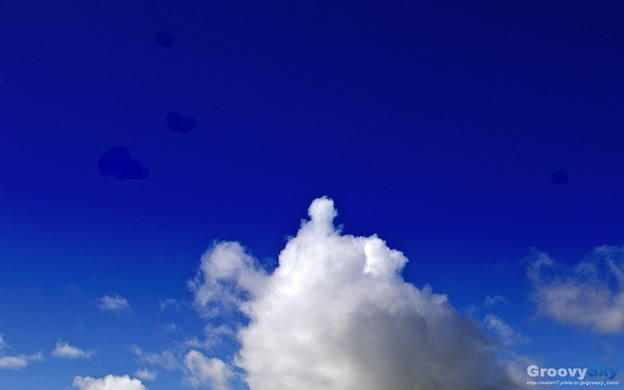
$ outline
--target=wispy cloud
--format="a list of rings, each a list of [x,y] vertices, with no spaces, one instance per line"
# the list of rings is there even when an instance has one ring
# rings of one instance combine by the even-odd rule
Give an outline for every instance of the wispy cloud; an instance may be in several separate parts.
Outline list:
[[[97,378],[76,376],[73,381],[73,386],[79,390],[113,390],[111,389],[120,390],[147,390],[147,388],[143,385],[139,379],[131,378],[127,375],[123,376],[118,376],[108,375],[103,378]]]
[[[182,329],[180,327],[173,323],[167,323],[169,324],[164,324],[162,327],[162,332],[165,333],[183,333]]]
[[[499,303],[508,303],[507,299],[499,295],[495,295],[493,296],[487,295],[487,296],[484,302],[484,306],[487,307],[491,307]]]
[[[555,261],[546,254],[533,249],[530,254],[531,262],[527,269],[527,275],[532,285],[532,299],[536,303],[538,313],[563,324],[571,324],[587,328],[597,333],[612,334],[624,332],[624,248],[609,246],[602,246],[595,249],[588,257],[571,268]]]
[[[130,311],[131,307],[127,300],[119,295],[115,295],[114,297],[108,296],[103,296],[99,301],[99,309],[102,311],[110,311],[119,314]]]
[[[223,242],[216,245],[206,254],[202,258],[199,272],[193,281],[189,282],[189,286],[194,293],[196,305],[203,309],[203,313],[208,316],[215,316],[229,310],[242,307],[246,294],[259,291],[267,280],[265,271],[258,267],[258,262],[250,255],[246,253],[244,248],[238,242]]]
[[[157,376],[157,372],[156,371],[152,371],[146,368],[142,368],[142,369],[137,370],[134,374],[135,377],[146,381],[153,381],[155,380]]]
[[[57,341],[55,349],[51,352],[51,356],[59,358],[72,359],[89,359],[93,355],[95,351],[91,350],[85,351],[77,347],[69,345],[69,343],[65,342]]]
[[[140,362],[149,364],[159,366],[168,370],[171,370],[177,367],[178,365],[177,361],[173,353],[165,350],[160,353],[151,353],[143,351],[143,349],[135,345],[131,346],[131,350],[137,357]]]
[[[195,350],[191,350],[186,355],[184,359],[184,365],[187,371],[186,379],[191,386],[195,387],[206,386],[211,389],[218,390],[225,390],[229,388],[228,386],[230,379],[234,376],[229,366],[221,360],[216,358],[207,358],[202,353]]]
[[[197,305],[204,307],[211,320],[228,308],[243,314],[247,319],[239,323],[238,339],[241,345],[233,364],[244,370],[246,383],[253,390],[296,390],[318,389],[335,390],[349,388],[364,390],[424,388],[446,390],[520,389],[524,387],[517,371],[517,357],[502,358],[506,351],[484,333],[473,319],[461,316],[451,305],[445,295],[433,293],[430,287],[419,289],[403,280],[400,274],[408,259],[400,252],[390,249],[378,236],[358,237],[343,234],[332,225],[337,213],[330,198],[315,199],[309,209],[310,221],[304,222],[296,236],[290,240],[279,256],[279,264],[272,274],[267,274],[240,244],[231,242],[217,243],[202,257],[199,275],[190,283]],[[197,352],[185,357],[185,365],[213,367],[220,364]]]
[[[516,332],[503,320],[497,316],[490,313],[485,316],[485,325],[487,329],[491,330],[500,341],[505,345],[509,346],[523,344],[529,341],[529,340],[520,334]]]
[[[31,362],[43,360],[43,353],[39,352],[31,355],[24,355],[6,356],[0,357],[0,369],[21,369],[29,365]]]
[[[173,299],[167,299],[159,301],[159,307],[161,311],[165,311],[165,310],[173,308],[174,309],[179,309],[180,307],[180,303]]]
[[[223,324],[215,327],[209,324],[204,329],[204,338],[202,341],[196,337],[191,338],[184,341],[183,345],[190,348],[196,349],[211,350],[217,345],[222,345],[225,340],[236,340],[237,332],[230,327]]]
[[[43,354],[40,352],[34,354],[28,355],[23,354],[11,355],[7,355],[7,350],[12,350],[4,340],[3,336],[0,334],[0,369],[11,369],[16,370],[21,369],[27,366],[32,362],[39,361],[43,360]]]

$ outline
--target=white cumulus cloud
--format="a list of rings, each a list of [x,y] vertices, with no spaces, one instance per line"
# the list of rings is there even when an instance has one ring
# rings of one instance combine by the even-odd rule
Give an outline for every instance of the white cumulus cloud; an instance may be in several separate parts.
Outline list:
[[[537,306],[538,313],[564,324],[570,324],[585,327],[597,333],[606,334],[622,333],[624,329],[624,248],[609,246],[596,247],[588,257],[571,268],[557,262],[544,253],[533,249],[531,255],[532,261],[527,270],[527,274],[532,284],[533,290],[532,297]]]
[[[272,274],[266,273],[238,243],[227,242],[215,244],[202,258],[199,274],[190,284],[197,304],[205,308],[210,316],[228,306],[246,316],[247,320],[239,323],[238,337],[240,347],[231,364],[245,371],[244,378],[251,390],[304,390],[455,389],[475,390],[523,388],[516,358],[505,359],[503,347],[483,332],[473,319],[460,316],[444,295],[433,293],[430,287],[419,289],[403,280],[400,274],[408,259],[400,252],[390,249],[378,236],[362,237],[344,235],[332,225],[337,214],[331,199],[321,198],[313,201],[309,209],[310,221],[303,221],[297,236],[289,240],[279,257],[279,264]],[[206,378],[213,378],[212,373],[230,369],[194,351],[185,357],[185,364],[192,373],[206,372]]]
[[[104,295],[99,301],[100,303],[98,308],[102,311],[111,311],[120,314],[124,312],[130,312],[131,308],[127,300],[119,295],[115,295],[114,297]]]
[[[69,345],[69,343],[65,342],[57,341],[55,349],[51,353],[51,355],[58,358],[75,359],[90,359],[94,352],[93,350],[85,351],[77,347]]]
[[[215,358],[208,358],[200,352],[195,350],[191,350],[186,355],[184,359],[184,364],[187,371],[187,381],[194,387],[199,387],[205,385],[214,390],[227,390],[229,381],[233,376],[231,369],[226,363],[219,359]]]
[[[80,390],[147,390],[147,388],[143,385],[139,379],[130,378],[129,376],[118,376],[108,375],[103,378],[97,378],[76,376],[73,381],[73,387],[74,387]]]

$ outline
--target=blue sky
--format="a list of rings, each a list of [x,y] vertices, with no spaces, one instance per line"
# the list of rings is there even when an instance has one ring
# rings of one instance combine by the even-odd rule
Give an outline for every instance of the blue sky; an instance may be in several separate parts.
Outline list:
[[[315,288],[295,283],[297,273],[280,272],[284,246],[301,247],[328,284],[324,259],[353,246],[365,252],[335,261],[372,261],[363,244],[374,234],[410,260],[382,282],[406,301],[405,312],[449,331],[474,327],[476,341],[494,343],[501,358],[484,357],[483,363],[516,365],[524,382],[529,361],[544,367],[587,367],[593,364],[624,368],[620,343],[624,331],[623,180],[623,87],[624,7],[618,2],[551,1],[285,2],[64,1],[0,1],[0,382],[2,389],[99,389],[108,374],[130,388],[271,389],[269,372],[253,370],[262,361],[275,364],[274,376],[293,375],[299,388],[318,388],[322,377],[330,390],[357,383],[313,369],[293,371],[272,361],[281,349],[286,357],[296,328],[326,323],[314,309]],[[270,313],[288,313],[288,305],[304,308],[305,324],[292,323],[272,339],[253,338],[255,329],[272,336]],[[306,246],[302,218],[340,237],[322,249]],[[386,309],[389,297],[383,294],[342,307],[339,294],[328,300],[354,320],[367,304]],[[393,341],[378,337],[382,353],[410,362],[446,351],[440,347],[414,355],[395,351]],[[269,291],[280,291],[280,279],[302,289],[292,299],[275,302],[274,311],[266,308]],[[307,215],[311,202],[324,196],[334,201],[319,208],[339,213],[333,222]],[[409,305],[423,298],[422,307],[442,307],[449,317],[433,318]],[[345,290],[359,296],[362,279],[343,274]],[[425,294],[415,299],[405,284],[449,298],[445,304]],[[458,375],[479,388],[480,368]],[[328,332],[317,331],[311,345],[325,345]],[[317,271],[292,266],[307,280]],[[257,345],[272,345],[277,349],[258,352]],[[444,389],[458,384],[450,381],[437,384]]]

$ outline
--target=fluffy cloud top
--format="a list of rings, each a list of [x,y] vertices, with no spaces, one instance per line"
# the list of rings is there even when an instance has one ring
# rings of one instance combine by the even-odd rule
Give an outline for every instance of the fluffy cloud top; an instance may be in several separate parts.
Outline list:
[[[538,313],[564,324],[572,324],[588,328],[597,333],[607,334],[622,333],[624,329],[624,248],[608,246],[603,246],[595,249],[591,255],[571,269],[551,259],[547,254],[533,250],[531,255],[532,261],[527,270],[527,274],[532,284],[533,290],[532,297],[537,305]]]
[[[58,358],[75,359],[81,359],[79,358],[88,359],[93,355],[94,351],[85,351],[81,349],[71,345],[67,342],[64,343],[60,341],[57,341],[55,349],[51,353],[51,355]]]
[[[126,299],[118,295],[113,297],[105,296],[100,299],[99,309],[102,311],[111,311],[119,314],[130,311],[131,307]]]
[[[74,387],[80,390],[148,390],[138,379],[133,379],[128,376],[119,376],[107,375],[106,377],[97,379],[89,377],[84,377],[76,376],[73,381],[73,387]]]
[[[337,213],[330,198],[315,199],[309,209],[310,221],[304,221],[297,235],[289,241],[279,257],[279,265],[272,274],[266,274],[238,243],[219,243],[203,256],[199,274],[191,286],[195,293],[196,303],[205,307],[233,306],[247,317],[248,322],[241,322],[238,336],[241,346],[234,363],[246,372],[245,379],[251,390],[319,390],[357,389],[362,390],[395,389],[522,389],[510,362],[501,361],[502,347],[484,334],[474,320],[459,315],[444,295],[434,294],[429,287],[419,289],[403,280],[400,274],[407,261],[401,252],[388,248],[385,242],[376,236],[362,237],[341,234],[332,224]],[[208,365],[205,372],[212,372],[207,360],[198,355],[187,355],[188,360]]]

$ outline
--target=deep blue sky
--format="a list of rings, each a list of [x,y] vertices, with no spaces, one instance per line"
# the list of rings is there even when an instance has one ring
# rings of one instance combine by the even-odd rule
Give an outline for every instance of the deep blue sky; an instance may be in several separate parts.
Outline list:
[[[159,318],[158,300],[191,301],[185,282],[193,277],[201,254],[215,240],[238,240],[271,269],[287,237],[295,234],[311,200],[324,194],[334,199],[346,233],[364,235],[376,233],[411,260],[403,276],[418,286],[429,283],[461,310],[481,304],[487,294],[507,297],[499,315],[534,341],[519,348],[557,363],[558,353],[538,346],[542,336],[560,334],[548,319],[535,318],[523,261],[533,246],[566,264],[574,265],[598,245],[622,245],[624,182],[624,110],[624,4],[614,1],[446,1],[286,2],[64,1],[6,1],[0,4],[0,333],[16,353],[50,352],[58,338],[99,353],[79,368],[51,369],[55,359],[35,362],[21,371],[0,370],[2,388],[64,389],[75,375],[131,374],[138,368],[127,345],[137,344],[157,352],[167,346],[149,338],[162,323],[179,321],[201,330],[202,320],[189,309],[178,320]],[[150,173],[144,180],[118,179],[100,174],[97,162],[108,149],[123,145]],[[117,294],[129,299],[134,313],[122,317],[97,311],[98,298]],[[165,118],[171,111],[197,120],[197,126],[187,133],[171,131]],[[601,340],[581,329],[566,330],[565,336],[582,338],[593,347],[578,354],[598,360]],[[155,40],[160,31],[172,35],[174,44],[166,48]],[[42,370],[56,373],[47,388],[36,380]],[[569,180],[559,185],[551,180],[551,172],[566,171]],[[110,347],[109,335],[118,334],[117,349]],[[618,336],[607,336],[607,342],[619,342]]]

